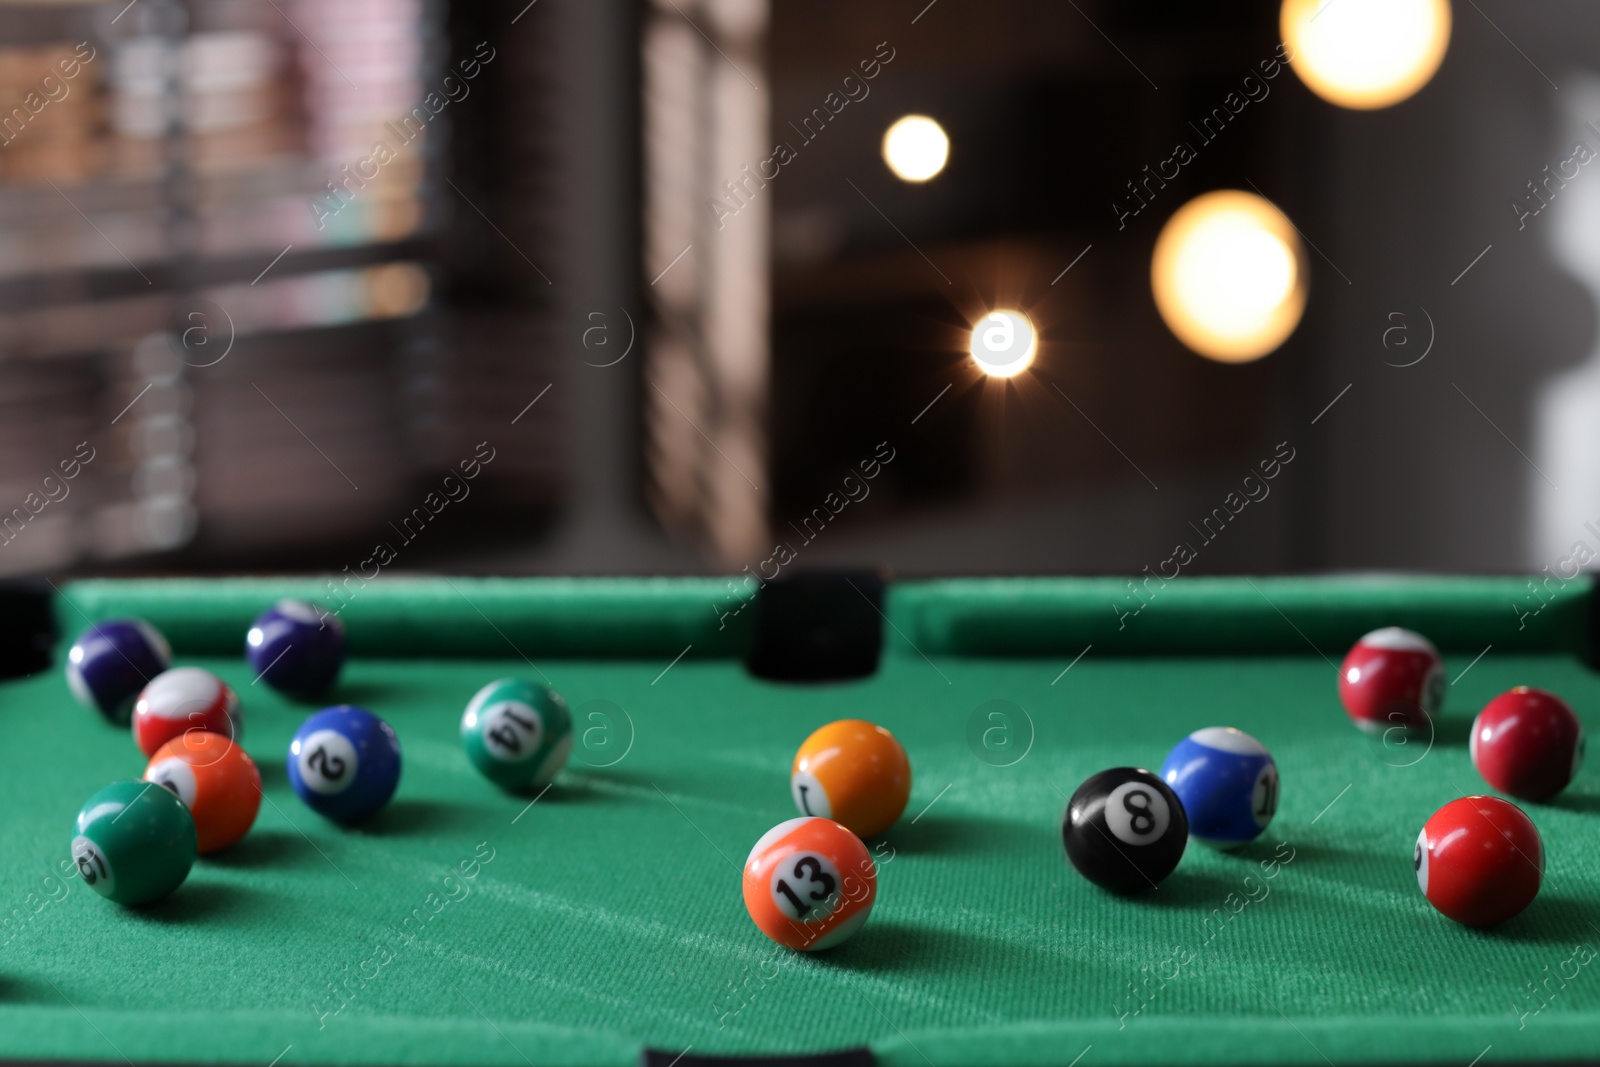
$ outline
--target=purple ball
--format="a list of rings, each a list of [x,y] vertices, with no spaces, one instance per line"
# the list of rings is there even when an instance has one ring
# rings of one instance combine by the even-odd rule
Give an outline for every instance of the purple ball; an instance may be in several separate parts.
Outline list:
[[[346,642],[344,626],[338,618],[312,602],[285,599],[255,620],[247,634],[246,655],[257,676],[275,689],[297,699],[314,700],[324,695],[333,685],[344,663]]]
[[[96,709],[110,722],[125,726],[130,720],[133,705],[138,694],[148,682],[171,666],[171,648],[162,634],[144,620],[130,618],[107,620],[91,625],[78,638],[69,651],[66,666],[67,682],[75,697],[86,706]]]

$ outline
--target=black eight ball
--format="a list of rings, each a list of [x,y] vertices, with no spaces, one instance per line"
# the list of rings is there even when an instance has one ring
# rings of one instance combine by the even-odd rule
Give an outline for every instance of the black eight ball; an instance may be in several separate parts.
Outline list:
[[[1082,875],[1103,888],[1126,895],[1151,890],[1176,867],[1185,851],[1189,831],[1187,818],[1179,799],[1160,777],[1140,768],[1115,768],[1097,773],[1083,782],[1073,794],[1063,820],[1063,839],[1067,856]]]

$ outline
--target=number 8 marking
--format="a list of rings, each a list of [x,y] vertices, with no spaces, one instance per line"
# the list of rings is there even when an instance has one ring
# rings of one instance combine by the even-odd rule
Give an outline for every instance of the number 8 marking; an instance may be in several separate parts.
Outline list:
[[[1114,838],[1127,845],[1146,846],[1158,840],[1169,828],[1171,821],[1171,811],[1167,799],[1146,782],[1131,779],[1117,786],[1106,796],[1103,815],[1106,827]]]
[[[1130,814],[1130,824],[1134,833],[1141,836],[1149,834],[1156,824],[1151,811],[1151,795],[1148,791],[1132,790],[1122,797],[1123,808]],[[1142,802],[1135,804],[1136,799]]]

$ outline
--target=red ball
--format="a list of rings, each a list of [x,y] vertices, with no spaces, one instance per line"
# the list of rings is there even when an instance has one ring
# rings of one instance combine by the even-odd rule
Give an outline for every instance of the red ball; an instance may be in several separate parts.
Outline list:
[[[1511,918],[1531,904],[1540,888],[1544,864],[1542,841],[1532,821],[1517,806],[1495,797],[1469,796],[1448,803],[1433,814],[1420,832],[1413,856],[1419,886],[1430,903],[1443,915],[1468,926],[1490,926]]]
[[[1447,684],[1440,652],[1425,638],[1412,631],[1390,626],[1367,634],[1355,644],[1345,658],[1339,673],[1340,699],[1355,725],[1372,734],[1396,727],[1408,730],[1426,730],[1443,702]]]
[[[181,667],[166,671],[151,680],[137,698],[132,717],[132,732],[137,745],[146,756],[151,756],[168,741],[193,730],[215,733],[236,741],[241,735],[240,702],[234,691],[212,672],[197,667]]]
[[[1495,789],[1523,799],[1540,802],[1554,796],[1569,784],[1581,766],[1585,745],[1582,726],[1572,708],[1554,693],[1521,685],[1493,699],[1474,720],[1470,742],[1471,759],[1481,775]]]

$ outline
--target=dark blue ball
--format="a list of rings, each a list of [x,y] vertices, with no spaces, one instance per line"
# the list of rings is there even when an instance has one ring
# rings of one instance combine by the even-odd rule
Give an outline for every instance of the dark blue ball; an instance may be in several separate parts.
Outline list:
[[[1189,819],[1190,836],[1210,846],[1225,849],[1245,845],[1263,832],[1276,811],[1280,782],[1274,759],[1262,744],[1250,735],[1233,728],[1215,727],[1198,730],[1175,746],[1161,767],[1161,777],[1179,798]]]
[[[275,689],[298,699],[314,700],[324,695],[333,685],[344,663],[346,640],[343,622],[308,601],[282,600],[255,620],[247,634],[246,655],[257,676]]]
[[[66,666],[66,676],[71,691],[82,704],[97,710],[113,724],[127,725],[136,697],[147,683],[171,666],[171,651],[167,641],[153,626],[139,619],[113,619],[91,625],[78,638],[69,651]]]
[[[327,708],[308,717],[297,731],[288,750],[287,771],[292,788],[309,808],[334,821],[350,825],[371,818],[389,802],[398,786],[401,770],[401,749],[393,728],[369,711],[350,704]]]

